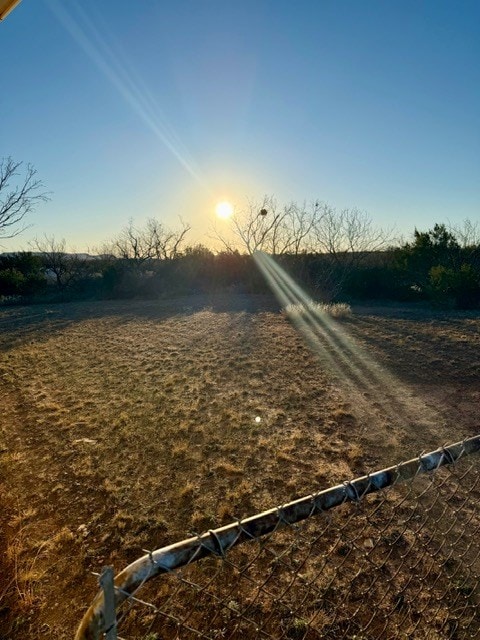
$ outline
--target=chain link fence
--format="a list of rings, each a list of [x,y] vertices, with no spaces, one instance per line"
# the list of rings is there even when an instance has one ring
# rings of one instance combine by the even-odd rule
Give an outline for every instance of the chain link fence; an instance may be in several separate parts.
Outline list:
[[[306,497],[255,516],[148,553],[115,577],[110,569],[103,572],[100,580],[102,587],[77,630],[76,640],[109,639],[141,640],[249,639],[258,638],[305,640],[442,639],[460,640],[480,637],[480,530],[479,435],[464,441]]]

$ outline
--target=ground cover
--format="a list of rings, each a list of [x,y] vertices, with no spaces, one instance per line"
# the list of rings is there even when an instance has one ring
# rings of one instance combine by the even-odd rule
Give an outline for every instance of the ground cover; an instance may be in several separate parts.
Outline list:
[[[122,301],[11,308],[0,311],[0,481],[0,543],[4,549],[0,577],[0,638],[70,638],[97,588],[90,572],[112,563],[117,571],[142,554],[142,549],[152,549],[273,506],[477,433],[480,392],[480,317],[474,313],[447,313],[411,307],[358,308],[341,323],[359,346],[387,371],[384,385],[345,377],[346,370],[329,368],[307,345],[273,299],[264,296],[188,297],[174,301]]]

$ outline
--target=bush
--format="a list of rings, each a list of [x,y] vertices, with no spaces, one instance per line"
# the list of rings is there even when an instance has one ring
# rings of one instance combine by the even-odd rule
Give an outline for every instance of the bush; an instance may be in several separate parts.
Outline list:
[[[429,274],[429,286],[432,299],[438,302],[445,303],[453,301],[457,309],[471,309],[480,305],[480,276],[470,264],[462,264],[459,269],[448,268],[440,265],[431,268]]]
[[[42,263],[38,256],[35,256],[28,252],[22,252],[11,255],[0,256],[0,295],[7,296],[29,296],[29,297],[43,293],[47,285],[46,277]]]
[[[346,294],[355,298],[366,299],[386,299],[406,301],[418,299],[421,295],[420,290],[412,288],[407,278],[405,278],[401,270],[394,265],[386,265],[384,266],[378,266],[357,268],[348,275],[344,286],[344,290]]]
[[[17,269],[11,268],[0,270],[0,295],[5,296],[10,296],[21,295],[21,289],[25,282],[25,276]]]

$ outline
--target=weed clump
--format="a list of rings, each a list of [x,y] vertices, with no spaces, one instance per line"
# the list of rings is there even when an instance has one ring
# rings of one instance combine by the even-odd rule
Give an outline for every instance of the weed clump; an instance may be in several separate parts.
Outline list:
[[[345,303],[319,303],[312,301],[306,304],[289,304],[284,308],[284,312],[289,316],[299,316],[311,313],[318,315],[322,315],[326,314],[337,319],[352,317],[352,310],[350,305]]]

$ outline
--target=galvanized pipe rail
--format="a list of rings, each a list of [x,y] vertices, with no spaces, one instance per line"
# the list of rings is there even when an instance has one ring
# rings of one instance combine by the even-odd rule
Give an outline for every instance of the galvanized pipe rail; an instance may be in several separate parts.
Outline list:
[[[171,572],[209,555],[223,556],[233,547],[244,542],[266,535],[283,526],[290,525],[348,502],[357,502],[370,493],[410,480],[421,474],[437,470],[441,466],[452,464],[464,456],[480,451],[480,434],[471,438],[438,449],[397,465],[384,469],[288,503],[240,521],[219,528],[154,551],[145,555],[129,565],[115,577],[115,604],[116,608],[146,582],[158,574]],[[84,616],[75,636],[75,640],[98,640],[106,632],[104,595],[101,589]]]

